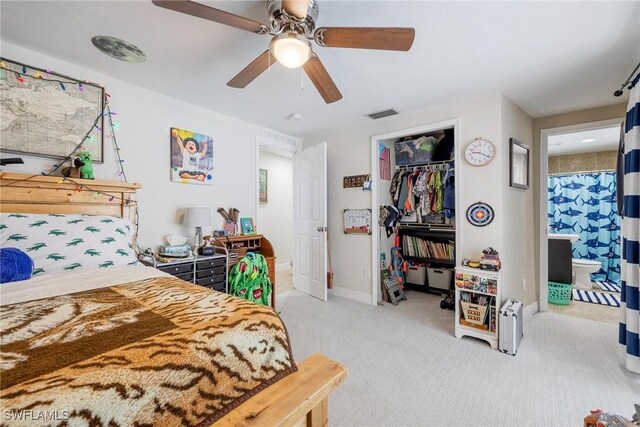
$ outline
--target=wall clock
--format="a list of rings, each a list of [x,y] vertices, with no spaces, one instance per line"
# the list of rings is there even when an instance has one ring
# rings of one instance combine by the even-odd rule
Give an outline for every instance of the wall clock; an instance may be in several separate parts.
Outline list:
[[[481,138],[477,138],[469,144],[467,146],[464,153],[467,162],[475,166],[483,166],[491,162],[494,158],[496,154],[496,149],[494,144],[489,140]]]

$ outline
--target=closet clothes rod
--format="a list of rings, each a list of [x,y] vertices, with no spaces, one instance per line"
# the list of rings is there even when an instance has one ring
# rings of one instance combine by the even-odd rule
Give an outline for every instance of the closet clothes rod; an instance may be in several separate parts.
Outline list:
[[[616,170],[614,169],[601,169],[601,170],[579,171],[571,172],[549,173],[548,176],[555,176],[553,177],[561,176],[565,176],[577,174],[592,174],[608,172],[616,172]]]
[[[425,168],[425,169],[432,166],[450,166],[450,164],[455,161],[453,159],[451,160],[441,161],[431,162],[419,165],[405,165],[397,166],[397,169],[409,169],[413,170]]]

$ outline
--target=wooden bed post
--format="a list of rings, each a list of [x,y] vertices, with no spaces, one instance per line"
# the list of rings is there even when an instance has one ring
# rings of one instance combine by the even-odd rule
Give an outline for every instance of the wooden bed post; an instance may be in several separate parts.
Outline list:
[[[326,397],[307,414],[306,427],[324,427],[328,425],[328,400]]]

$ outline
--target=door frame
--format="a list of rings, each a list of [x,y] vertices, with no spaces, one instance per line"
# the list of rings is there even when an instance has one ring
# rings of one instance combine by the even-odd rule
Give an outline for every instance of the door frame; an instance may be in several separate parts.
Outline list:
[[[545,129],[540,130],[539,169],[539,234],[538,238],[539,250],[539,311],[542,312],[548,311],[548,246],[547,242],[548,236],[548,219],[547,215],[548,207],[548,192],[544,190],[548,187],[548,137],[581,131],[599,129],[620,126],[624,119],[618,118],[577,124]]]
[[[260,152],[263,149],[277,155],[279,155],[293,159],[293,155],[302,149],[302,145],[301,141],[297,141],[295,147],[280,142],[274,139],[258,136],[255,141],[255,156],[254,179],[254,220],[255,224],[259,225],[259,184]],[[294,194],[293,205],[295,206],[296,201]],[[292,176],[292,180],[295,180],[295,175],[293,172]]]
[[[454,159],[457,160],[460,146],[461,128],[459,118],[454,118],[415,127],[407,128],[388,133],[377,135],[371,137],[371,178],[372,228],[371,295],[371,305],[377,305],[380,283],[379,257],[380,249],[379,226],[378,228],[379,214],[379,201],[378,194],[379,168],[378,145],[379,141],[393,138],[397,138],[411,134],[416,134],[448,128],[454,128]],[[460,210],[461,192],[460,185],[455,185],[455,202],[456,208],[455,225],[456,265],[458,265],[458,259],[460,255],[460,247],[462,241],[460,231],[461,227]]]

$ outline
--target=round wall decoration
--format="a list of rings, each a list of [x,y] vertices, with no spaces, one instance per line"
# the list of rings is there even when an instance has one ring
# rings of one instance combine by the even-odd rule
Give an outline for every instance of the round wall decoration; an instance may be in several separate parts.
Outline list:
[[[481,138],[477,138],[466,146],[464,153],[466,161],[474,166],[483,166],[491,162],[494,158],[496,154],[496,147],[491,141]]]
[[[467,210],[466,215],[468,221],[473,225],[479,227],[483,227],[489,224],[493,221],[494,217],[494,212],[493,208],[489,205],[485,203],[481,202],[476,202],[470,206]]]

